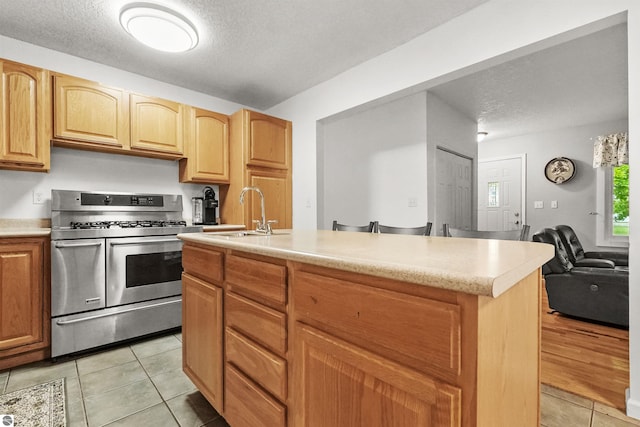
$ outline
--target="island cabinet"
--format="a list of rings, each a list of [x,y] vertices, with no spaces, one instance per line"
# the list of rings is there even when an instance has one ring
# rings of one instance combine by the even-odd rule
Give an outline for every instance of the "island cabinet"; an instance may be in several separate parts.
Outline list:
[[[193,107],[187,107],[187,124],[185,128],[185,139],[184,150],[185,158],[180,160],[179,167],[179,182],[206,183],[229,183],[229,116]]]
[[[51,99],[51,92],[48,71],[5,60],[0,60],[1,83],[0,88],[1,111],[0,118],[0,168],[8,169],[47,172],[50,167]]]
[[[184,244],[183,251],[182,299],[183,304],[182,313],[182,356],[183,370],[205,397],[218,412],[222,413],[223,409],[223,264],[224,256],[222,252]]]
[[[243,253],[230,252],[225,261],[225,399],[224,417],[231,426],[254,426],[285,427],[287,423],[287,353],[288,349],[286,304],[287,300],[287,270],[285,262]]]
[[[231,427],[263,426],[292,427],[415,427],[538,426],[540,397],[540,269],[534,266],[552,252],[532,243],[508,242],[493,250],[512,258],[507,262],[491,260],[486,241],[465,246],[464,239],[403,237],[317,231],[288,230],[284,235],[235,237],[205,233],[181,235],[186,278],[184,300],[185,322],[183,326],[185,370]],[[445,249],[470,254],[500,271],[508,272],[511,279],[496,278],[498,297],[481,289],[484,281],[456,274],[466,268],[452,267],[452,273],[433,273],[414,252],[425,248],[438,254]],[[187,320],[197,312],[188,290],[191,274],[216,289],[216,297],[201,297],[202,307],[209,306],[204,324]],[[400,243],[401,258],[384,254],[384,249]],[[187,367],[196,356],[208,361],[197,369]],[[404,263],[402,268],[387,272],[393,261]],[[219,313],[220,282],[222,287],[222,317]],[[513,263],[529,263],[517,272]],[[217,389],[214,399],[208,390],[213,384]],[[215,271],[216,278],[205,277]],[[195,342],[194,334],[203,336]]]
[[[243,205],[239,204],[238,198],[243,187],[251,186],[260,188],[264,194],[266,219],[277,221],[272,228],[292,228],[291,142],[292,134],[291,122],[249,110],[243,109],[230,116],[230,185],[220,187],[221,218],[224,223],[244,224],[249,229],[254,229],[253,220],[261,219],[261,206],[259,196],[254,192],[248,194]]]
[[[540,278],[537,270],[499,298],[495,298],[442,290],[297,263],[293,270],[291,287],[293,318],[289,326],[293,327],[291,425],[308,427],[328,425],[341,426],[513,426],[539,426],[539,318],[535,310],[539,307],[538,285]]]
[[[49,238],[15,238],[0,238],[0,371],[16,366],[45,359],[50,356],[50,315],[49,256]]]
[[[122,89],[110,87],[94,82],[61,74],[55,74],[53,78],[54,106],[53,113],[54,125],[52,138],[54,145],[97,151],[170,159],[178,159],[183,157],[183,144],[185,120],[184,105],[172,101],[130,93]]]

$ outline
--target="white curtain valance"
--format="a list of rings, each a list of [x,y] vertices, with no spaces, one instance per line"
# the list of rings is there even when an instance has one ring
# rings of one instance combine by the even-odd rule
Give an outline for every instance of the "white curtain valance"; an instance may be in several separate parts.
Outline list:
[[[627,133],[623,132],[604,136],[598,136],[594,144],[594,148],[593,167],[617,166],[625,164],[628,164],[628,138]]]

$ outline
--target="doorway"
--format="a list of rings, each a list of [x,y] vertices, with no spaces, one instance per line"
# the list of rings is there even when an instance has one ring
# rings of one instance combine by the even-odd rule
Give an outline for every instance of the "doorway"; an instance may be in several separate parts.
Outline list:
[[[437,146],[436,155],[437,185],[435,222],[436,234],[440,235],[442,231],[442,225],[446,223],[455,228],[472,229],[472,206],[473,194],[472,190],[473,180],[473,159],[442,148]]]
[[[518,156],[483,160],[478,160],[478,229],[504,231],[519,229],[525,222],[525,212],[524,199],[526,177],[524,173],[524,166],[526,162],[526,154]]]

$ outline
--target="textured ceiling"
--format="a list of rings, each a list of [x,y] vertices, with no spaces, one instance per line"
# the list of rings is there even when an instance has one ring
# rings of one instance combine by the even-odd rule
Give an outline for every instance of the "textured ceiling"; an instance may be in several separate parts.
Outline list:
[[[434,87],[429,90],[450,105],[478,123],[479,129],[489,133],[486,141],[529,133],[627,118],[628,111],[627,44],[627,24],[620,24],[582,37]]]
[[[118,20],[119,12],[128,0],[0,0],[0,34],[9,37],[73,55],[259,109],[266,109],[290,97],[386,51],[390,50],[477,6],[487,0],[282,0],[278,1],[262,0],[158,0],[153,2],[173,8],[191,20],[199,29],[200,44],[187,53],[171,54],[154,51],[138,43],[122,30]]]

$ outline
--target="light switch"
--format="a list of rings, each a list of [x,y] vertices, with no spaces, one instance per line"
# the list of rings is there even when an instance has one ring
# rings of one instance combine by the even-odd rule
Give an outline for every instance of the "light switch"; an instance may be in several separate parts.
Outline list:
[[[534,208],[537,209],[543,209],[544,207],[544,202],[542,201],[534,201]]]
[[[553,209],[557,209],[558,208],[558,204],[557,200],[552,200],[550,203],[550,207]]]
[[[413,197],[409,197],[408,200],[408,207],[417,207],[418,205],[417,198]]]

